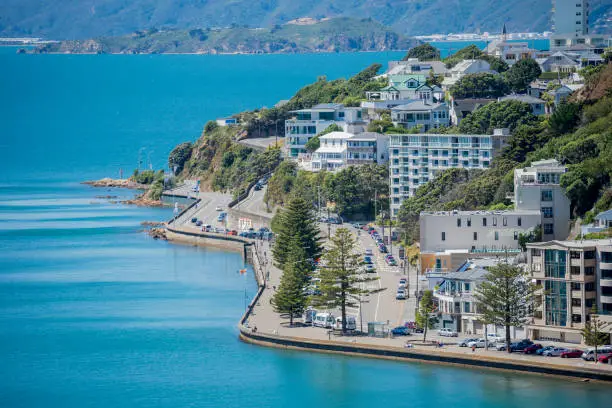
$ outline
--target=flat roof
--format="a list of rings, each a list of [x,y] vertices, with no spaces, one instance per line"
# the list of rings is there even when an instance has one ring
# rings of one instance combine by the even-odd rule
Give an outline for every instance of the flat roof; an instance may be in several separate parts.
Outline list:
[[[471,211],[424,211],[419,214],[422,216],[483,216],[492,215],[496,216],[513,215],[539,215],[541,211],[535,210],[502,210],[498,211],[480,210],[475,210]]]
[[[572,241],[568,240],[564,241],[555,240],[551,241],[535,243],[531,243],[527,244],[527,247],[543,248],[555,245],[570,248],[575,248],[579,249],[600,246],[612,246],[612,239],[598,239],[596,240],[580,240]]]

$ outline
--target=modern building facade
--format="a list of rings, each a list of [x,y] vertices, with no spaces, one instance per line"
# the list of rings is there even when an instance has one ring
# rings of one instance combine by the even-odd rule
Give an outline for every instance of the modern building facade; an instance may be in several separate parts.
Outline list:
[[[304,162],[304,167],[309,170],[314,171],[319,171],[323,170],[332,171],[336,171],[351,165],[358,165],[380,163],[386,163],[388,160],[388,144],[389,136],[372,132],[353,134],[345,132],[332,132],[328,134],[320,137],[320,146],[312,155],[309,163]]]
[[[347,165],[356,165],[376,163],[380,164],[389,162],[389,136],[383,134],[372,132],[365,132],[351,136],[347,141]]]
[[[432,129],[450,125],[450,117],[449,108],[446,103],[431,103],[426,100],[414,100],[406,104],[397,106],[391,109],[391,118],[394,125],[408,129],[419,128],[420,132],[426,132]]]
[[[612,240],[568,241],[554,241],[528,244],[528,266],[531,276],[541,288],[539,294],[541,301],[527,327],[529,336],[534,339],[559,341],[573,343],[582,343],[582,336],[580,330],[584,328],[585,322],[589,321],[594,307],[602,320],[612,322]],[[605,330],[612,331],[612,324]]]
[[[509,133],[502,131],[496,131],[494,135],[440,134],[401,134],[389,135],[389,154],[391,186],[391,206],[392,216],[396,217],[403,200],[415,194],[418,187],[435,178],[438,173],[450,168],[477,168],[484,169],[489,168],[492,159],[497,152],[507,144]]]
[[[588,0],[553,0],[553,18],[554,32],[557,34],[573,34],[577,36],[587,35],[589,33],[588,24],[589,9]]]
[[[517,210],[541,211],[542,240],[545,241],[566,239],[569,234],[570,210],[570,201],[567,197],[564,190],[560,185],[560,178],[567,171],[567,167],[560,165],[555,159],[532,162],[530,167],[515,170],[514,177],[514,203]]]
[[[303,109],[292,112],[296,117],[285,121],[285,134],[286,138],[285,146],[288,157],[296,158],[301,154],[306,153],[305,144],[314,136],[328,128],[330,125],[335,124],[341,127],[345,132],[357,133],[365,130],[365,122],[364,122],[361,108],[353,107],[345,107],[341,104],[335,104],[320,104],[308,109]]]

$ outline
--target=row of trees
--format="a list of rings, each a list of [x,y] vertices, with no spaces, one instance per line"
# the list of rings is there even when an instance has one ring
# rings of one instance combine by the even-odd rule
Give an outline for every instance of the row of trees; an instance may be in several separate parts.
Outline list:
[[[274,264],[283,271],[280,284],[272,299],[272,305],[277,313],[288,314],[291,326],[295,316],[301,316],[309,305],[331,309],[340,308],[342,319],[342,331],[346,333],[346,308],[355,307],[361,296],[366,296],[376,291],[365,288],[366,283],[377,279],[362,273],[357,242],[349,230],[341,227],[330,240],[328,248],[323,251],[318,229],[312,207],[300,198],[296,196],[282,212],[277,227],[278,236],[273,249]],[[312,277],[314,261],[322,255],[322,266],[320,274],[320,294],[309,298],[305,289]]]

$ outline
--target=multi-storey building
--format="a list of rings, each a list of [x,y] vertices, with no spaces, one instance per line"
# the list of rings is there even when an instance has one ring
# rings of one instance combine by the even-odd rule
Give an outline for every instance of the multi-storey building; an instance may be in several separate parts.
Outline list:
[[[505,146],[509,135],[507,130],[495,130],[494,135],[442,134],[398,134],[390,135],[389,144],[389,152],[391,187],[391,206],[392,216],[396,216],[403,200],[413,195],[419,186],[425,184],[436,176],[440,172],[450,168],[488,168],[495,153]]]
[[[431,86],[426,84],[426,77],[422,74],[406,74],[402,75],[388,75],[389,84],[385,87],[378,91],[369,91],[365,93],[368,100],[380,100],[384,101],[405,100],[411,100],[416,99],[431,102],[434,98],[439,99],[443,99],[443,93],[440,87],[433,85]]]
[[[373,132],[364,132],[353,136],[347,140],[347,165],[354,165],[376,163],[387,163],[389,159],[389,150],[388,146],[389,142],[389,136]]]
[[[588,24],[589,9],[588,0],[553,0],[553,10],[554,32],[557,34],[572,34],[578,36],[586,35],[589,33]]]
[[[541,288],[539,295],[541,299],[527,328],[531,338],[535,339],[560,341],[574,343],[582,343],[581,330],[590,319],[594,308],[602,320],[612,322],[612,240],[554,241],[528,244],[528,267],[532,277]],[[612,332],[612,324],[606,329]]]
[[[365,130],[365,123],[362,116],[362,109],[355,107],[345,107],[341,104],[335,104],[320,104],[308,109],[303,109],[292,112],[296,117],[285,121],[285,129],[287,156],[293,158],[297,158],[299,154],[306,153],[305,144],[313,137],[326,129],[333,124],[340,126],[345,132],[357,133]]]
[[[450,125],[450,117],[449,108],[446,103],[431,103],[426,100],[414,100],[404,104],[391,108],[391,118],[394,125],[408,129],[419,128],[420,132],[426,132],[432,129]]]
[[[343,132],[332,132],[328,134],[320,137],[320,146],[312,155],[310,163],[303,162],[304,167],[309,170],[316,171],[324,170],[331,171],[338,170],[350,165],[358,165],[376,163],[384,163],[388,161],[388,144],[389,136],[377,133],[367,132],[354,135],[354,134]]]
[[[566,239],[569,233],[570,211],[570,202],[560,184],[560,178],[567,171],[567,167],[560,165],[555,159],[532,162],[530,167],[515,170],[514,179],[514,202],[516,210],[533,210],[541,212],[542,240],[547,241],[555,239],[560,240]]]

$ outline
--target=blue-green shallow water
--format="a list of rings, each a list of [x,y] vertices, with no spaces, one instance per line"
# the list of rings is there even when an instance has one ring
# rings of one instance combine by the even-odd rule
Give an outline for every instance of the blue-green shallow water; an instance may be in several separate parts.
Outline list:
[[[241,407],[353,407],[357,406],[552,407],[608,406],[609,388],[596,384],[583,384],[532,376],[274,350],[239,343],[235,326],[244,308],[245,288],[249,300],[256,290],[250,269],[247,279],[236,272],[244,266],[238,253],[174,245],[152,240],[139,231],[141,220],[162,220],[170,215],[167,209],[144,209],[109,203],[97,195],[131,196],[129,191],[93,189],[78,184],[82,179],[107,176],[122,166],[133,168],[140,146],[152,150],[151,160],[159,166],[173,144],[196,137],[204,121],[242,109],[276,102],[323,72],[331,78],[350,74],[374,61],[394,57],[398,54],[354,54],[290,56],[19,56],[0,47],[0,164],[0,407]]]

